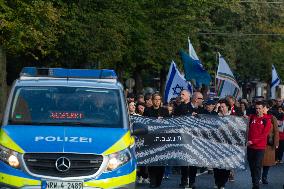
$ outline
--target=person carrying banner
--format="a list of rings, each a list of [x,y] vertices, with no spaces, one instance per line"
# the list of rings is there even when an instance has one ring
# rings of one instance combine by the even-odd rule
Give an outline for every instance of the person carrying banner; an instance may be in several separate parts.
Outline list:
[[[218,114],[215,108],[216,103],[214,99],[208,99],[205,103],[205,107],[203,111],[202,110],[202,114],[216,115]]]
[[[206,100],[206,101],[204,105],[205,105],[205,106],[201,114],[214,115],[218,115],[217,111],[218,109],[218,107],[216,105],[216,101],[213,99],[210,99]],[[209,170],[207,167],[208,173],[209,174],[213,174],[213,169],[210,168]]]
[[[136,106],[136,113],[140,115],[143,115],[144,113],[145,108],[145,104],[143,103],[137,103]]]
[[[151,108],[153,104],[152,103],[152,94],[150,93],[146,93],[144,98],[145,102],[145,109]]]
[[[152,103],[153,103],[152,107],[145,109],[143,116],[160,118],[167,117],[169,117],[169,113],[167,109],[163,107],[161,107],[161,100],[162,98],[160,94],[156,93],[152,95]],[[165,167],[163,166],[150,166],[149,165],[148,170],[150,181],[150,188],[156,188],[160,186],[163,178]]]
[[[202,111],[201,107],[203,100],[203,95],[199,92],[195,92],[192,97],[192,101],[190,103],[190,94],[188,90],[184,90],[180,92],[181,101],[181,105],[177,106],[174,112],[175,117],[176,116],[187,115],[195,115],[201,112]],[[180,187],[195,188],[195,180],[197,171],[197,167],[195,166],[182,166],[181,169],[181,180]]]
[[[247,157],[249,164],[251,174],[253,189],[259,189],[261,174],[262,162],[264,157],[264,153],[266,148],[267,142],[267,138],[272,125],[270,117],[272,116],[265,115],[263,110],[264,106],[262,101],[259,102],[256,102],[255,106],[256,114],[250,116],[250,119],[248,127]]]
[[[222,189],[224,188],[229,178],[230,172],[230,170],[214,168],[213,170],[214,174],[215,184],[216,185],[215,188]],[[222,99],[218,102],[220,109],[220,110],[218,114],[220,116],[226,116],[231,115],[230,107],[229,103],[226,99]]]
[[[230,106],[231,115],[242,116],[243,114],[240,109],[240,108],[236,106],[236,100],[232,95],[228,95],[226,98],[226,99],[228,102]]]
[[[241,108],[237,106],[237,103],[235,97],[231,95],[227,95],[229,96],[226,96],[226,99],[230,107],[230,115],[239,116],[244,116],[244,114],[241,110]],[[231,169],[229,176],[229,181],[231,181],[231,182],[235,181],[234,171],[232,170]]]
[[[138,115],[136,112],[136,107],[134,102],[129,102],[128,105],[128,110],[130,115]]]
[[[138,166],[137,169],[137,182],[140,183],[149,183],[148,172],[147,167],[145,166]],[[133,102],[129,102],[128,106],[129,114],[130,115],[139,116],[143,115],[144,109],[144,108],[143,104],[140,103],[135,106],[135,103]],[[138,111],[136,114],[136,107],[137,106]],[[140,108],[139,110],[139,105],[140,106],[143,106],[141,107]],[[143,97],[144,99],[144,96]]]

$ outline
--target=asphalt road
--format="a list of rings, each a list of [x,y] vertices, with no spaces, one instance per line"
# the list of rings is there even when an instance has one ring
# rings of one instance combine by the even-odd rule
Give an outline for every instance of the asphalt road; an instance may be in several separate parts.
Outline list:
[[[280,164],[270,168],[268,177],[268,181],[269,181],[268,185],[261,185],[261,189],[283,189],[284,179],[284,164]],[[235,171],[235,181],[233,182],[229,182],[227,183],[225,188],[228,189],[251,189],[251,180],[249,168],[245,170],[241,171]],[[200,175],[199,175],[196,180],[196,188],[199,189],[213,189],[214,185],[214,179],[212,174],[205,173]],[[174,174],[168,179],[164,179],[160,188],[163,189],[181,189],[178,187],[180,179],[180,175]],[[147,184],[137,184],[137,189],[144,189],[149,188]]]

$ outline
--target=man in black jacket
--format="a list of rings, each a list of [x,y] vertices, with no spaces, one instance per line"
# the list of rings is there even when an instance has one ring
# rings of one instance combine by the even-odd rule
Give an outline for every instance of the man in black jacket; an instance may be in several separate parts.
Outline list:
[[[216,104],[215,100],[211,99],[208,99],[205,103],[205,107],[202,113],[202,114],[217,115],[218,115],[216,108],[215,104],[216,106]]]
[[[178,106],[174,112],[175,117],[176,116],[189,115],[195,115],[202,112],[202,108],[201,108],[203,100],[203,95],[199,92],[195,92],[192,97],[192,101],[190,101],[190,95],[189,91],[185,90],[183,90],[180,95],[182,103]],[[195,166],[182,166],[181,169],[181,180],[180,187],[195,188],[195,186],[194,185],[197,171],[197,167]]]
[[[156,94],[153,94],[152,99],[153,106],[149,108],[145,109],[143,116],[160,118],[167,117],[169,117],[169,113],[167,109],[163,107],[161,107],[161,94],[160,96],[157,92]],[[150,188],[156,188],[160,186],[163,178],[165,167],[163,166],[149,166],[148,169],[150,181]]]

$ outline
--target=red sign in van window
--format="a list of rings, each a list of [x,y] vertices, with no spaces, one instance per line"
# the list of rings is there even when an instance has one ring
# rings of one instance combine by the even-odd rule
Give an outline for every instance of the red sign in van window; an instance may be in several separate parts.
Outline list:
[[[84,118],[84,117],[83,113],[79,112],[65,112],[59,111],[61,112],[50,112],[50,118],[53,119],[80,119]]]

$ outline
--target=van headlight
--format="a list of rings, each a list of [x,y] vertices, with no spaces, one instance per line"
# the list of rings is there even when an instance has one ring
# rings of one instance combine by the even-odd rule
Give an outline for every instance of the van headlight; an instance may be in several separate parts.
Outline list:
[[[20,167],[20,163],[18,157],[18,155],[19,153],[12,150],[4,147],[0,145],[0,161],[2,161],[11,166],[11,167],[18,168]]]
[[[122,166],[128,162],[130,161],[131,157],[131,155],[129,150],[128,148],[126,149],[121,151],[108,155],[108,159],[109,158],[107,166],[106,171],[112,171]]]

